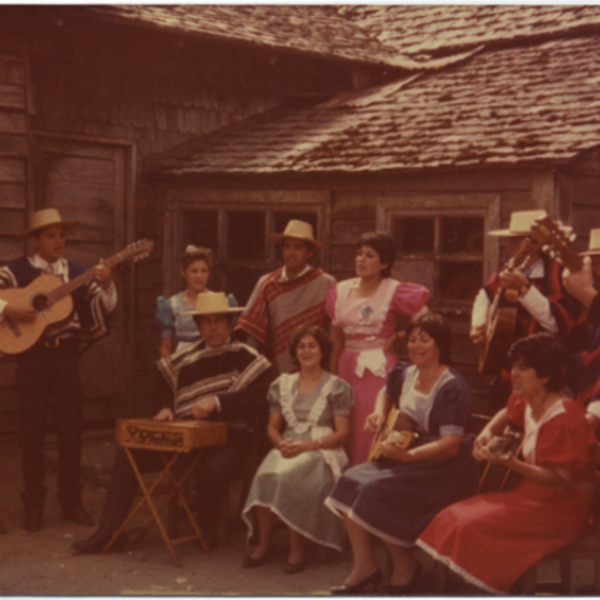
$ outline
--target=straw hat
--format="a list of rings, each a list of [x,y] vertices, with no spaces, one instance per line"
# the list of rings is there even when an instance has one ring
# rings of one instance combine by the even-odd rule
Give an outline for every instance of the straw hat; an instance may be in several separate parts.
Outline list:
[[[237,313],[243,311],[245,307],[229,307],[226,295],[222,292],[198,293],[196,308],[194,311],[181,312],[182,315],[199,316],[203,315],[226,314]]]
[[[79,225],[79,221],[62,219],[58,210],[54,208],[48,208],[46,209],[38,210],[31,215],[29,221],[29,228],[25,231],[17,235],[17,239],[26,239],[38,231],[47,227],[55,225],[59,225],[67,229],[73,228]]]
[[[310,243],[316,248],[321,250],[327,247],[319,241],[315,240],[312,225],[306,222],[298,220],[290,220],[287,224],[283,233],[281,234],[272,234],[270,237],[271,241],[280,242],[285,238],[292,238],[301,240]]]
[[[595,256],[600,255],[600,229],[591,229],[590,232],[589,243],[589,247],[588,251],[583,252],[578,255],[583,256]]]
[[[530,210],[528,211],[516,211],[511,214],[509,229],[489,231],[489,235],[494,236],[519,237],[527,236],[531,235],[531,227],[537,219],[544,219],[547,215],[546,210]]]

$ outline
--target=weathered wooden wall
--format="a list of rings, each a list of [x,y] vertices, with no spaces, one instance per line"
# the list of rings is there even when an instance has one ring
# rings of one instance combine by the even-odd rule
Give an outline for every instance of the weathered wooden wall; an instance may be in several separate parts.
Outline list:
[[[330,215],[325,236],[320,232],[328,246],[322,265],[340,280],[354,275],[354,242],[362,232],[386,229],[381,216],[387,209],[427,208],[433,212],[450,208],[456,211],[478,209],[487,215],[487,230],[508,226],[511,211],[545,207],[552,215],[556,211],[558,193],[554,186],[554,173],[523,169],[404,175],[400,174],[366,175],[351,174],[332,176],[319,175],[286,177],[282,176],[247,178],[220,178],[214,177],[153,179],[157,212],[169,212],[168,219],[176,219],[176,207],[185,199],[191,204],[204,202],[208,197],[211,203],[226,205],[236,198],[243,197],[248,206],[260,207],[260,203],[278,198],[281,203],[289,202],[304,190],[308,198],[314,198],[315,190],[323,194],[321,201]],[[432,300],[432,308],[445,314],[450,320],[455,335],[453,358],[457,367],[469,380],[482,408],[490,378],[478,375],[476,367],[478,355],[468,336],[470,325],[471,302],[449,303],[438,297]],[[484,272],[486,277],[498,268],[500,254],[498,240],[487,237]],[[166,258],[167,264],[175,265],[176,254]],[[402,269],[402,260],[400,256],[395,272],[397,276]]]
[[[157,250],[131,274],[131,269],[123,269],[119,311],[113,322],[112,342],[129,345],[125,352],[126,371],[130,371],[128,389],[121,390],[119,405],[113,408],[121,415],[148,411],[147,389],[134,394],[149,369],[150,359],[144,351],[148,336],[155,340],[153,316],[156,295],[162,292],[162,214],[152,208],[156,201],[151,185],[143,176],[142,159],[271,108],[298,97],[306,98],[352,87],[352,71],[337,64],[228,43],[99,21],[79,7],[14,6],[1,8],[0,31],[0,263],[21,256],[25,247],[12,236],[24,228],[27,212],[51,203],[60,203],[63,216],[79,218],[85,223],[69,248],[69,256],[91,266],[96,257],[135,239],[158,237]],[[4,414],[0,430],[15,430],[14,364],[7,360],[0,361],[0,411]],[[83,369],[93,391],[106,388],[101,368]],[[90,408],[90,420],[103,420],[109,413]],[[99,347],[98,354],[112,354]]]

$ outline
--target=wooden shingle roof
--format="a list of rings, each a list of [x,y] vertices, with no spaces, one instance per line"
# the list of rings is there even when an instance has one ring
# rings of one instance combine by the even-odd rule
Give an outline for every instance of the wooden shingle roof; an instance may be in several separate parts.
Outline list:
[[[416,59],[426,60],[432,56],[449,53],[483,44],[514,43],[523,40],[583,31],[600,25],[600,5],[511,4],[421,5],[401,4],[381,6],[368,5],[340,6],[340,13],[358,24],[374,38],[404,55]]]
[[[147,5],[126,5],[92,6],[85,8],[97,17],[194,36],[245,43],[260,47],[288,50],[316,56],[349,60],[361,63],[397,65],[401,67],[405,66],[402,58],[395,49],[386,46],[365,32],[358,24],[340,14],[336,7],[323,5],[200,5],[188,4],[155,6]],[[409,69],[413,62],[406,61]]]
[[[211,173],[358,172],[430,168],[476,167],[540,163],[559,163],[568,161],[582,151],[600,144],[600,36],[553,40],[545,43],[515,48],[500,48],[477,53],[465,61],[437,72],[426,72],[378,89],[367,90],[350,97],[339,97],[311,109],[273,112],[256,120],[227,128],[157,161],[151,170],[177,175]]]

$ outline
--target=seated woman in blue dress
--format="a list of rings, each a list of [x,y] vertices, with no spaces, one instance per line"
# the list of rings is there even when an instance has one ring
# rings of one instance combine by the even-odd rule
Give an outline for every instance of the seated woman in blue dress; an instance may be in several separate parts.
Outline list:
[[[197,247],[188,244],[180,260],[181,274],[187,285],[185,290],[169,298],[160,295],[157,300],[156,319],[157,324],[161,331],[160,358],[164,358],[192,343],[200,341],[201,337],[198,328],[192,316],[185,314],[195,309],[197,302],[198,294],[211,292],[207,287],[214,261],[213,252],[210,248]],[[230,308],[237,307],[237,302],[234,296],[229,293],[227,300]]]
[[[449,326],[442,317],[433,313],[427,313],[412,320],[407,329],[407,349],[412,365],[398,363],[390,370],[385,391],[379,394],[374,411],[367,419],[365,427],[374,433],[384,421],[387,410],[393,404],[399,407],[401,428],[418,434],[410,448],[402,449],[389,439],[381,444],[381,458],[349,469],[339,480],[326,502],[327,506],[343,518],[352,548],[354,561],[353,568],[343,585],[331,588],[332,594],[357,595],[377,587],[382,579],[382,573],[375,561],[372,545],[374,535],[384,541],[392,558],[393,570],[389,583],[378,590],[383,593],[398,595],[409,593],[418,573],[419,564],[410,550],[419,534],[441,508],[475,493],[477,477],[470,436],[465,433],[473,402],[473,396],[465,380],[449,366],[452,338]]]

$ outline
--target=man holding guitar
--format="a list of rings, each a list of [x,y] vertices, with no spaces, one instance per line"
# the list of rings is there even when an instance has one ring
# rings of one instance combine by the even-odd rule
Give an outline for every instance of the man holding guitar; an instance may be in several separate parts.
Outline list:
[[[540,247],[531,237],[531,227],[540,219],[546,217],[546,212],[542,210],[512,212],[508,229],[492,231],[488,234],[506,238],[506,249],[509,255],[509,262],[499,273],[495,273],[477,295],[473,306],[470,338],[482,352],[482,359],[488,359],[485,368],[480,367],[481,372],[498,375],[492,385],[490,409],[492,413],[505,406],[510,392],[509,376],[504,368],[504,360],[511,344],[516,340],[539,331],[545,331],[567,337],[581,308],[564,290],[561,279],[561,266],[558,262],[543,254]],[[497,319],[503,327],[489,327],[493,319]]]
[[[54,411],[59,453],[58,480],[58,495],[64,518],[69,521],[90,526],[94,522],[83,507],[81,499],[80,470],[82,419],[81,386],[78,365],[78,356],[82,347],[106,333],[105,317],[116,308],[117,296],[110,269],[101,262],[92,271],[94,280],[72,292],[72,310],[60,321],[42,329],[44,335],[18,355],[16,376],[21,426],[22,465],[25,491],[21,495],[25,510],[24,528],[30,531],[39,531],[43,525],[42,517],[46,491],[44,484],[44,446],[47,427],[47,413],[52,403]],[[66,231],[78,225],[76,221],[62,219],[57,209],[50,208],[33,212],[29,228],[19,235],[19,239],[30,239],[34,250],[34,256],[24,256],[9,263],[0,269],[0,289],[25,288],[41,277],[55,276],[59,281],[56,286],[72,281],[87,270],[82,265],[63,258],[66,241]],[[36,306],[34,298],[20,299],[15,289],[6,301],[0,294],[0,331],[5,338],[11,335],[22,340],[27,334],[27,327],[44,319],[51,307]],[[40,293],[37,298],[47,297]]]
[[[577,354],[579,362],[583,369],[581,387],[577,396],[578,401],[587,408],[586,418],[595,428],[600,422],[600,294],[597,289],[597,283],[600,279],[600,229],[590,230],[589,250],[579,254],[583,259],[580,269],[576,265],[572,265],[571,269],[564,269],[563,278],[565,287],[573,297],[577,298],[588,310],[587,317],[587,343],[585,349]]]

